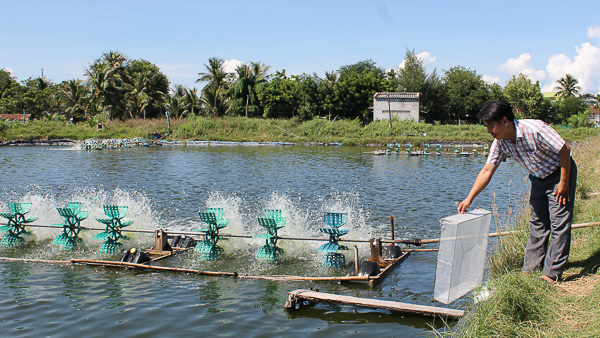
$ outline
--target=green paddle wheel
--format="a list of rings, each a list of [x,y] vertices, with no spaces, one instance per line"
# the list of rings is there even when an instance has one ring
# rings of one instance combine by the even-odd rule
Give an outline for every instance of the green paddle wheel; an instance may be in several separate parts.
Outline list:
[[[132,224],[135,221],[127,221],[122,219],[127,216],[128,206],[104,205],[103,208],[105,215],[109,218],[95,218],[97,221],[106,225],[106,230],[94,236],[93,239],[104,240],[99,251],[105,253],[112,253],[119,252],[122,245],[119,241],[119,239],[129,239],[121,233],[122,229]]]
[[[0,213],[0,216],[8,220],[7,225],[0,227],[0,233],[5,233],[0,242],[0,246],[9,247],[21,246],[24,242],[24,238],[20,235],[31,233],[25,229],[25,224],[30,223],[38,219],[37,217],[31,218],[26,218],[26,214],[30,211],[31,203],[13,202],[9,202],[8,205],[9,212],[4,212]]]
[[[345,256],[337,251],[340,250],[348,250],[348,246],[339,245],[340,237],[346,235],[349,231],[349,229],[339,227],[346,223],[347,215],[346,213],[334,213],[326,212],[324,215],[324,221],[329,227],[318,228],[321,232],[329,235],[329,239],[328,243],[321,245],[318,250],[325,253],[322,259],[322,266],[327,267],[341,267],[345,265]]]
[[[223,219],[223,208],[209,208],[204,212],[199,212],[199,214],[201,221],[208,225],[206,228],[198,230],[205,233],[204,239],[197,244],[194,251],[201,253],[201,258],[204,260],[217,260],[223,252],[223,248],[217,245],[217,242],[222,238],[218,235],[220,230],[228,225],[230,219]]]
[[[80,226],[80,222],[86,219],[89,215],[91,211],[81,211],[81,203],[77,202],[68,202],[66,207],[62,208],[57,208],[58,214],[66,219],[62,224],[54,224],[63,227],[63,233],[55,237],[52,243],[56,245],[60,245],[64,250],[75,250],[78,244],[84,241],[78,236],[81,229]]]
[[[276,262],[284,254],[284,250],[278,247],[277,246],[278,236],[277,231],[284,227],[286,222],[286,217],[281,217],[281,210],[273,209],[266,209],[264,212],[264,217],[259,217],[258,220],[259,224],[266,229],[266,233],[258,236],[253,236],[256,238],[265,238],[265,244],[258,249],[255,255],[256,258],[262,260],[269,262]]]

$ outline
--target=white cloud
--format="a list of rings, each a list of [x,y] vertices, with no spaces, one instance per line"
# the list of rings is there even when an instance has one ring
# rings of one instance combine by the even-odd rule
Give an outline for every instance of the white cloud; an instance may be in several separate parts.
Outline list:
[[[516,59],[510,58],[503,64],[498,68],[502,71],[508,74],[513,75],[523,74],[530,78],[533,81],[541,81],[546,79],[546,72],[542,70],[536,70],[532,62],[532,56],[528,53],[523,53]]]
[[[230,73],[235,73],[236,68],[241,65],[246,63],[236,59],[232,59],[230,60],[225,60],[224,63],[224,68],[225,72]]]
[[[498,83],[500,79],[498,78],[500,77],[496,77],[488,75],[482,75],[482,78],[486,83],[491,84]]]
[[[588,27],[588,29],[587,33],[589,38],[596,38],[600,39],[600,25],[596,26],[592,26]]]
[[[577,54],[572,58],[564,54],[560,54],[549,57],[547,68],[548,78],[553,83],[546,83],[544,90],[548,89],[552,90],[556,85],[555,81],[568,74],[572,75],[579,81],[579,85],[582,93],[598,93],[600,90],[600,46],[595,46],[588,42],[586,42],[575,48]]]
[[[2,69],[11,74],[11,77],[14,73],[14,70],[8,67],[6,67]]]
[[[432,56],[429,52],[426,51],[416,54],[416,57],[421,61],[422,61],[424,66],[428,66],[436,61],[437,57],[433,56]],[[397,69],[403,69],[405,65],[406,61],[407,60],[403,60],[399,65]]]
[[[504,64],[499,67],[499,69],[507,73],[513,74],[519,72],[520,72],[524,69],[533,67],[531,63],[532,58],[529,53],[525,53],[520,55],[517,59],[509,58]]]

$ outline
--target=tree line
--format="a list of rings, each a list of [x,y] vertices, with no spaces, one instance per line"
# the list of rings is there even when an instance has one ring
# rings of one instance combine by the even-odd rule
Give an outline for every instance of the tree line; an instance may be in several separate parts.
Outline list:
[[[252,62],[238,66],[233,73],[225,72],[225,60],[216,57],[209,59],[203,72],[198,73],[197,82],[205,86],[200,90],[179,85],[170,86],[169,78],[154,64],[145,60],[132,60],[115,50],[104,53],[86,69],[83,80],[76,79],[55,83],[43,76],[35,77],[19,82],[6,70],[0,70],[0,114],[29,113],[33,119],[60,119],[95,123],[113,119],[141,119],[162,117],[183,118],[200,115],[209,117],[242,116],[254,118],[297,119],[304,121],[319,117],[327,117],[332,120],[339,119],[358,120],[365,125],[372,120],[373,95],[377,92],[420,92],[420,119],[430,123],[453,123],[457,121],[474,121],[477,111],[490,100],[504,100],[513,105],[519,118],[539,118],[552,123],[570,124],[576,126],[584,125],[589,112],[588,98],[594,98],[596,106],[600,96],[581,95],[577,79],[568,74],[557,82],[557,100],[548,100],[543,97],[538,83],[521,74],[513,77],[502,87],[497,84],[487,84],[479,73],[462,66],[455,66],[438,74],[437,70],[427,73],[423,63],[412,50],[406,50],[404,67],[394,70],[386,71],[370,59],[343,66],[320,77],[315,74],[287,75],[284,69],[270,74],[270,67],[261,62]]]

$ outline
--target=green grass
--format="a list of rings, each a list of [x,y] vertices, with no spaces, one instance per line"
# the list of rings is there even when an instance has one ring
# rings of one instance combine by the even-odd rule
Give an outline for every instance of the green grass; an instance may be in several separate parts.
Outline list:
[[[554,324],[557,317],[557,310],[553,301],[551,286],[529,274],[523,274],[519,272],[511,272],[491,281],[488,286],[493,292],[487,300],[475,306],[473,311],[463,320],[464,328],[458,332],[449,332],[448,336],[465,337],[540,337]]]
[[[212,118],[193,117],[185,120],[172,119],[170,140],[189,140],[273,142],[281,141],[302,143],[309,142],[337,142],[347,145],[383,145],[387,143],[411,143],[418,146],[427,143],[447,142],[488,143],[493,140],[484,127],[479,125],[438,125],[405,121],[393,121],[391,128],[388,121],[375,121],[363,127],[358,121],[330,121],[322,119],[300,122],[296,119],[286,120],[264,119],[253,119],[238,117]],[[24,124],[0,121],[0,140],[4,142],[12,140],[66,139],[81,140],[91,138],[124,138],[147,137],[154,132],[167,135],[167,120],[163,118],[150,120],[107,121],[103,130],[98,130],[95,125],[84,123],[71,125],[58,121],[31,121]],[[559,133],[569,142],[578,142],[600,133],[600,129],[580,128],[578,129],[558,129]]]

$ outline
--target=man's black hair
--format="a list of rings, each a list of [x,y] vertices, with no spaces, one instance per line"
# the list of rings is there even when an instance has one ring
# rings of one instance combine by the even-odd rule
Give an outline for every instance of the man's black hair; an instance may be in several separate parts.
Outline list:
[[[484,121],[501,121],[505,116],[511,122],[513,122],[515,118],[512,108],[509,104],[503,101],[492,101],[482,109],[478,113],[476,117]]]

